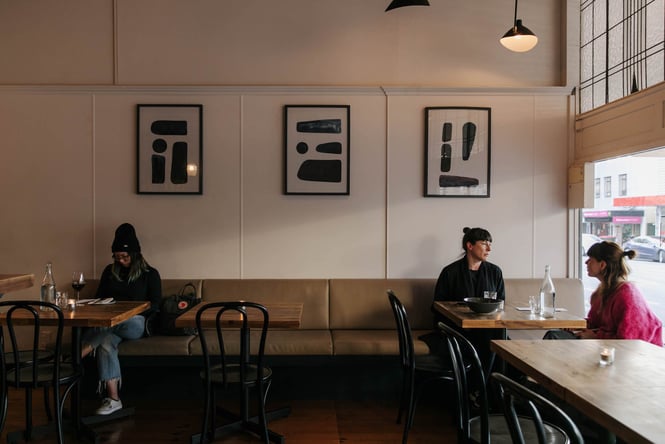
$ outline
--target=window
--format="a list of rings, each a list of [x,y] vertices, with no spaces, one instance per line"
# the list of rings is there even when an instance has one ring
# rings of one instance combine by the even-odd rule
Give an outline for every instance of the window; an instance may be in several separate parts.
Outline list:
[[[580,112],[588,111],[665,80],[664,56],[665,52],[665,0],[634,0],[630,1],[608,0],[580,0],[580,82],[579,106]]]
[[[604,177],[604,196],[606,197],[610,197],[612,196],[611,187],[611,176],[608,176]]]
[[[619,174],[618,178],[619,180],[619,196],[627,196],[627,174]]]
[[[594,163],[594,184],[597,197],[590,208],[581,209],[579,213],[579,253],[577,275],[582,279],[585,293],[585,304],[588,310],[592,291],[598,286],[599,280],[587,275],[585,263],[588,258],[584,255],[594,243],[604,240],[615,242],[623,247],[637,251],[637,257],[629,262],[631,272],[628,278],[636,283],[650,307],[662,321],[665,321],[665,307],[662,290],[665,286],[665,263],[657,262],[665,259],[658,254],[665,249],[665,147],[660,149],[640,152],[629,156],[615,157]],[[608,198],[604,196],[606,181],[612,177],[617,182],[614,192],[615,197]],[[659,245],[658,249],[650,247],[650,240]],[[630,186],[626,183],[630,175]]]

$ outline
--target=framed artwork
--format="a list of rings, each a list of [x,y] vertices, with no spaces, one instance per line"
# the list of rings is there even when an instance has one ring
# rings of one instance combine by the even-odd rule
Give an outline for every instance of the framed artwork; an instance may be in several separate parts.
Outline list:
[[[478,107],[428,107],[424,110],[426,115],[425,136],[425,176],[424,193],[426,197],[490,197],[490,147],[491,109]]]
[[[148,105],[138,104],[137,109],[137,194],[202,194],[202,105]]]
[[[284,109],[284,151],[285,155],[284,194],[314,194],[349,195],[350,189],[349,179],[350,163],[350,105],[286,105]]]

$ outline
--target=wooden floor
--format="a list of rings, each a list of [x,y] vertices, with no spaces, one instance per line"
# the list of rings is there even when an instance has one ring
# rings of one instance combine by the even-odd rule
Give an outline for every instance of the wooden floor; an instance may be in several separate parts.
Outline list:
[[[351,443],[380,444],[401,443],[402,426],[395,423],[397,408],[397,401],[381,400],[327,400],[306,399],[302,400],[274,401],[269,407],[277,408],[287,404],[293,408],[289,417],[273,421],[268,427],[285,436],[288,444],[326,444]],[[199,432],[202,410],[201,401],[176,399],[169,401],[160,396],[158,400],[138,399],[131,404],[137,409],[135,416],[95,427],[100,434],[100,443],[139,443],[143,444],[190,443],[190,434]],[[452,419],[447,410],[428,399],[424,399],[419,405],[414,426],[409,435],[409,444],[437,443],[444,444],[457,442]],[[0,437],[1,442],[6,442],[6,431],[23,429],[23,393],[10,390],[9,412],[5,429]],[[217,441],[227,443],[259,443],[258,439],[249,434],[239,433]],[[35,423],[45,423],[45,418],[41,394],[35,391],[34,407]],[[32,443],[56,443],[55,435],[33,439]],[[96,402],[89,400],[84,402],[84,414],[96,409]],[[85,442],[68,433],[65,439],[67,443]]]

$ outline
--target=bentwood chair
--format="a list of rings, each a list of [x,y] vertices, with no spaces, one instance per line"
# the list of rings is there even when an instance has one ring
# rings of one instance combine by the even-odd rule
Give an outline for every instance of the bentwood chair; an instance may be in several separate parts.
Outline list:
[[[569,416],[560,408],[547,399],[507,377],[498,373],[492,373],[491,378],[498,384],[503,401],[504,413],[514,443],[524,444],[534,442],[534,435],[528,435],[522,428],[522,419],[517,415],[516,405],[521,408],[521,417],[530,416],[535,429],[538,444],[548,443],[546,431],[546,425],[543,420],[544,413],[551,420],[561,425],[567,434],[571,444],[583,444],[584,442],[581,432]]]
[[[406,444],[409,432],[413,424],[417,402],[424,388],[431,383],[443,381],[452,382],[453,378],[452,368],[449,360],[444,356],[434,354],[422,355],[415,355],[412,332],[405,308],[399,299],[391,289],[387,292],[397,326],[402,374],[402,388],[397,419],[397,423],[401,423],[402,415],[406,411],[402,443]]]
[[[81,376],[80,372],[73,365],[62,363],[61,354],[64,319],[61,309],[52,303],[30,300],[26,301],[12,301],[0,302],[0,309],[7,307],[5,314],[5,326],[0,328],[0,369],[2,373],[2,399],[0,416],[3,427],[5,422],[8,408],[8,386],[25,390],[25,431],[21,433],[26,441],[30,440],[33,434],[32,413],[32,390],[39,388],[51,390],[54,401],[55,413],[55,427],[59,444],[64,442],[62,422],[64,404],[68,395]],[[52,352],[53,360],[45,360],[43,350],[39,349],[40,332],[46,317],[52,322],[55,317],[55,341]],[[26,350],[19,347],[17,326],[31,326],[29,335],[33,349]],[[61,395],[61,386],[66,388]]]
[[[205,397],[204,406],[204,414],[200,443],[215,439],[215,418],[217,411],[237,422],[238,428],[249,431],[257,435],[267,444],[271,436],[268,430],[265,406],[267,395],[272,379],[272,370],[264,365],[264,350],[269,321],[268,310],[260,304],[249,302],[212,302],[204,305],[197,310],[196,321],[203,353],[204,367],[201,376],[204,382]],[[216,391],[230,392],[235,388],[240,401],[240,413],[236,414],[217,408]],[[260,320],[258,347],[251,347],[248,320],[248,313],[257,314]],[[255,391],[258,413],[256,421],[249,417],[249,394],[251,389]],[[208,312],[215,312],[215,328],[206,330],[201,318]],[[233,315],[241,328],[223,328],[223,315]],[[232,344],[239,344],[239,350],[235,353],[231,353]],[[239,336],[239,341],[234,341],[228,335]]]
[[[462,333],[439,321],[438,326],[446,341],[451,357],[457,398],[458,410],[457,420],[458,440],[459,444],[476,443],[485,444],[494,443],[513,443],[512,436],[506,419],[502,413],[490,413],[489,398],[487,391],[487,381],[477,351],[470,341]],[[544,423],[544,432],[548,443],[568,443],[568,437],[563,430],[549,423]],[[535,442],[536,431],[530,418],[518,417],[522,430],[528,435],[527,442]],[[474,393],[476,397],[475,401],[476,405],[472,405],[469,393]],[[467,371],[467,362],[472,367]]]

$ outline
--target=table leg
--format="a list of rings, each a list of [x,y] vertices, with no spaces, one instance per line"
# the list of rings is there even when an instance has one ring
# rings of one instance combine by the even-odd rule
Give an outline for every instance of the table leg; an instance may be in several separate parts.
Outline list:
[[[90,426],[130,416],[135,414],[135,407],[124,408],[109,415],[96,415],[83,417],[81,413],[81,401],[80,382],[72,389],[70,406],[72,414],[74,425],[78,435],[96,444],[100,441],[96,432]],[[81,327],[72,327],[72,363],[83,372],[81,354],[81,341],[82,331]]]

